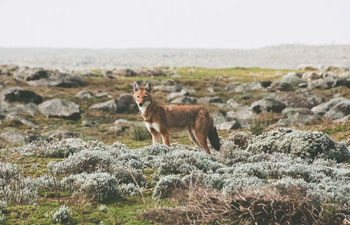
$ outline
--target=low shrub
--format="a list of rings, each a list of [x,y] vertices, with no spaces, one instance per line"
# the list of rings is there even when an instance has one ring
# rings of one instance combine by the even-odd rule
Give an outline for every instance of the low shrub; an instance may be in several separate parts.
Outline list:
[[[57,223],[61,223],[63,224],[69,222],[71,219],[72,221],[72,215],[70,210],[68,206],[62,205],[59,209],[52,213],[51,218],[52,218],[52,222]]]
[[[151,139],[152,137],[151,135],[145,126],[139,125],[134,125],[130,130],[130,135],[132,139],[132,140],[137,141],[142,141],[147,139]]]
[[[113,199],[120,196],[120,191],[118,187],[118,182],[116,178],[107,173],[92,173],[90,174],[83,173],[79,174],[71,175],[62,179],[61,183],[67,190],[74,191],[79,194],[82,194],[89,197],[93,198],[93,199],[101,202],[109,199]]]
[[[162,177],[161,178],[157,183],[154,189],[154,191],[152,197],[155,200],[163,198],[170,197],[172,193],[175,189],[183,187],[184,185],[181,179],[177,176],[173,175],[171,175]]]

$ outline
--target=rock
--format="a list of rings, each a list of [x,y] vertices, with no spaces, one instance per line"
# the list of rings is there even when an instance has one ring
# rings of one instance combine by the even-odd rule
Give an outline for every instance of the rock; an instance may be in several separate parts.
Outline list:
[[[288,75],[283,76],[280,82],[283,83],[287,83],[291,85],[292,87],[296,87],[300,84],[305,83],[307,82],[302,79],[301,80],[301,75],[303,74],[295,72],[291,72],[291,73],[286,74]]]
[[[319,74],[315,72],[305,72],[304,74],[303,72],[302,79],[306,81],[312,80],[316,80],[321,78],[322,76]]]
[[[112,70],[107,70],[102,73],[102,74],[104,77],[113,78],[117,76],[133,77],[137,75],[138,74],[134,71],[130,69],[116,69]]]
[[[232,99],[229,99],[226,103],[227,105],[233,108],[237,108],[241,107],[241,105],[235,101],[235,100],[231,98]]]
[[[342,118],[350,114],[350,100],[345,98],[335,98],[329,101],[312,108],[312,111],[316,114],[320,116],[323,116],[329,119],[333,120],[337,120]]]
[[[171,101],[179,97],[188,96],[189,94],[187,91],[183,90],[179,91],[181,92],[174,92],[167,95],[167,101]]]
[[[286,106],[284,103],[279,101],[280,100],[275,99],[272,97],[269,97],[253,102],[250,107],[252,110],[254,112],[258,114],[262,112],[267,112],[280,113]]]
[[[282,118],[278,121],[276,125],[279,126],[301,126],[310,125],[316,118],[314,112],[307,108],[287,108],[282,111]]]
[[[112,99],[113,100],[109,100],[105,102],[99,103],[93,105],[88,109],[93,110],[102,111],[106,112],[115,113],[117,112],[117,105],[116,101]]]
[[[81,90],[83,91],[78,92],[75,97],[82,99],[90,99],[94,97],[94,95],[91,91],[85,90]]]
[[[40,112],[48,118],[54,117],[58,118],[67,119],[77,120],[80,119],[80,106],[75,103],[71,101],[64,99],[56,98],[54,99],[48,100],[42,103],[38,106]]]
[[[211,114],[211,115],[214,121],[214,125],[216,126],[217,125],[227,121],[227,119],[223,113],[216,111]]]
[[[321,65],[316,65],[318,66],[307,64],[301,64],[297,66],[297,70],[306,71],[313,71],[322,70],[323,68],[323,66]]]
[[[158,86],[155,86],[151,88],[156,91],[171,92],[180,92],[182,90],[182,86],[178,85],[162,85]]]
[[[232,130],[241,128],[241,126],[238,120],[236,119],[232,119],[234,120],[224,122],[216,125],[216,128],[219,130]]]
[[[237,93],[251,91],[255,91],[264,90],[264,88],[261,83],[257,81],[252,81],[254,82],[247,83],[243,83],[235,82],[228,85],[224,88],[227,91],[235,92]]]
[[[109,94],[110,93],[104,92],[100,92],[96,94],[95,97],[98,98],[111,97]]]
[[[30,142],[38,139],[38,136],[29,133],[25,133],[16,129],[6,129],[5,131],[1,132],[0,137],[7,142],[13,144],[18,145]]]
[[[310,109],[324,102],[326,100],[325,99],[318,95],[314,94],[309,91],[302,91],[298,90],[294,92],[285,93],[281,93],[275,97],[280,101],[284,103],[289,107],[296,108],[308,108]]]
[[[92,127],[96,125],[97,123],[95,121],[89,120],[84,120],[81,122],[81,126],[86,127]]]
[[[124,94],[122,94],[118,97],[116,102],[117,106],[117,112],[120,113],[128,113],[137,112],[138,107],[134,99],[132,94],[126,93]]]
[[[14,79],[18,81],[25,82],[32,86],[54,86],[67,88],[74,87],[79,87],[85,85],[81,77],[76,75],[72,75],[67,73],[63,73],[57,70],[49,70],[41,68],[32,68],[24,67],[15,71],[13,75]]]
[[[1,101],[0,102],[0,110],[2,110],[6,112],[17,113],[15,114],[25,115],[36,116],[39,112],[38,107],[37,105],[33,103],[23,104],[9,103]]]
[[[0,65],[0,76],[2,75],[11,76],[14,72],[15,71],[19,68],[17,65]]]
[[[145,77],[154,76],[165,76],[167,75],[165,71],[164,72],[161,68],[155,67],[154,68],[143,70],[137,72],[137,76],[147,76]]]
[[[329,72],[333,74],[339,74],[344,72],[349,71],[349,67],[348,67],[341,65],[330,65],[326,68],[326,72]]]
[[[311,89],[317,88],[318,89],[329,89],[335,87],[336,87],[338,78],[332,75],[326,74],[320,79],[314,80],[308,80],[308,88]]]
[[[184,104],[188,105],[195,104],[197,100],[195,98],[187,96],[181,96],[171,101],[170,103],[175,104]]]
[[[162,81],[162,85],[168,86],[172,86],[176,85],[176,82],[172,79],[169,79]]]
[[[215,92],[214,88],[210,87],[206,90],[210,93],[215,93]]]
[[[222,103],[224,102],[222,98],[217,96],[213,96],[215,97],[203,97],[199,98],[197,102],[201,104],[210,103]]]
[[[264,80],[266,81],[260,81],[260,82],[262,86],[262,87],[267,88],[272,84],[272,81]]]
[[[278,81],[276,81],[272,83],[268,88],[269,91],[277,91],[275,90],[282,91],[289,91],[293,90],[293,86],[289,83],[282,82]]]
[[[255,115],[250,108],[251,107],[242,107],[235,111],[230,111],[226,113],[227,120],[238,119],[243,129],[244,128],[248,128],[252,119],[256,116]]]
[[[126,129],[136,125],[142,125],[143,123],[141,122],[131,121],[123,119],[119,119],[115,121],[113,126],[112,126],[108,128],[110,131],[119,132],[125,131]]]
[[[29,118],[25,117],[26,116],[19,115],[15,113],[11,113],[7,114],[4,120],[7,121],[17,121],[24,125],[27,125],[28,127],[35,128],[35,129],[39,128],[39,126],[30,121]]]
[[[22,89],[24,88],[16,87],[12,87],[7,89],[6,89],[1,93],[1,97],[4,101],[9,102],[13,102],[32,103],[39,104],[43,101],[41,96],[38,95],[34,92],[27,90]]]

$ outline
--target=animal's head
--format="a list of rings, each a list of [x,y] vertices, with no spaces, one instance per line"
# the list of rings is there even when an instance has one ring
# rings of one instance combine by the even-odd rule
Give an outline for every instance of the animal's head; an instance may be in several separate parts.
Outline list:
[[[133,96],[135,100],[139,107],[144,107],[142,106],[147,105],[150,103],[151,99],[151,90],[152,88],[150,82],[149,84],[148,82],[144,88],[140,87],[138,83],[136,81],[133,86],[134,92]]]

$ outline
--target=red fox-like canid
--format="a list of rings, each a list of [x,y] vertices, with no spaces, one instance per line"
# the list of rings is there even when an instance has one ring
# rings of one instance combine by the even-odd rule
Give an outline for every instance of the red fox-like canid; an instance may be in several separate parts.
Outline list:
[[[169,133],[187,130],[188,133],[194,144],[195,144],[209,154],[210,152],[207,142],[208,138],[214,150],[220,150],[220,142],[217,131],[213,123],[213,119],[209,114],[208,110],[202,106],[194,105],[182,105],[176,106],[160,105],[152,98],[151,93],[152,88],[150,83],[147,83],[145,87],[142,89],[136,81],[133,88],[135,90],[133,95],[143,118],[146,126],[152,137],[153,143],[159,143],[160,137],[165,145],[170,146]]]

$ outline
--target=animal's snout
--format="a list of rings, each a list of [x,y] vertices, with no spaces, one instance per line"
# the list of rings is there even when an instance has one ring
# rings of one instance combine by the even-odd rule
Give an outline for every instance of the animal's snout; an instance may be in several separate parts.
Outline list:
[[[139,106],[142,107],[143,103],[139,103]]]

